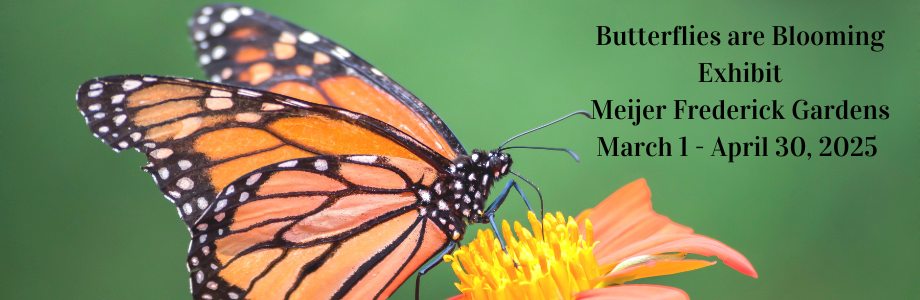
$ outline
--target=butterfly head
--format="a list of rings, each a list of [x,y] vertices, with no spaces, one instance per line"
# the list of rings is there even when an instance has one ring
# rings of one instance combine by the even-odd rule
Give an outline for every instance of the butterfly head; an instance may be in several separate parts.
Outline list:
[[[499,149],[492,150],[487,152],[477,149],[476,148],[470,158],[472,163],[485,172],[491,173],[493,177],[497,179],[507,175],[513,162],[510,155]]]

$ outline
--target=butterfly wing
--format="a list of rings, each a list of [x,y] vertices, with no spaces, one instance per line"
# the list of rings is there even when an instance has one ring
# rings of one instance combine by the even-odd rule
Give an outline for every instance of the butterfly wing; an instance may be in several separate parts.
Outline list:
[[[310,102],[337,106],[376,118],[407,133],[450,160],[467,152],[448,127],[431,109],[414,95],[361,58],[335,42],[268,13],[230,4],[217,4],[201,8],[191,21],[190,34],[197,50],[200,65],[212,80],[274,92]]]
[[[297,159],[271,165],[252,172],[231,183],[220,194],[219,200],[207,208],[194,229],[188,262],[192,283],[192,292],[196,299],[384,299],[418,268],[445,247],[447,239],[444,229],[425,216],[424,202],[415,190],[420,185],[430,185],[438,176],[437,171],[423,162],[403,158],[365,155],[361,156],[319,156]]]
[[[177,208],[180,216],[189,227],[193,227],[205,208],[209,207],[216,198],[217,193],[237,178],[264,166],[297,158],[326,155],[369,154],[401,158],[423,162],[437,169],[451,166],[450,161],[395,128],[372,118],[341,109],[309,103],[275,94],[192,80],[177,78],[131,75],[99,78],[86,82],[79,88],[77,96],[78,106],[92,132],[115,150],[134,148],[147,155],[149,164],[144,169],[152,174],[160,190]]]

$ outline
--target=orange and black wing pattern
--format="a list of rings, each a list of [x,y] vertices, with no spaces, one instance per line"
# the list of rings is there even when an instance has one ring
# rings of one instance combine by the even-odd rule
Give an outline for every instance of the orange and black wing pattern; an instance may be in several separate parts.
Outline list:
[[[424,199],[416,192],[438,179],[438,172],[424,162],[404,158],[369,155],[354,156],[318,156],[290,160],[260,168],[232,182],[220,192],[217,201],[206,209],[192,232],[193,238],[187,263],[191,274],[192,293],[196,299],[384,299],[424,263],[445,248],[449,239],[440,226],[427,216]]]
[[[217,193],[242,176],[264,166],[299,158],[332,155],[367,154],[406,159],[424,163],[440,171],[452,165],[450,161],[404,133],[373,118],[342,109],[310,103],[276,94],[187,79],[136,75],[122,75],[90,80],[80,87],[77,94],[78,106],[93,134],[117,151],[133,148],[147,155],[149,164],[142,168],[151,174],[165,197],[176,205],[179,214],[189,228],[194,227],[205,209],[214,204]]]
[[[190,34],[196,48],[199,63],[212,81],[274,92],[309,102],[340,107],[375,118],[393,126],[415,138],[448,159],[452,159],[467,152],[444,122],[422,101],[376,68],[344,47],[322,36],[270,14],[247,7],[229,4],[216,4],[200,8],[190,22]]]

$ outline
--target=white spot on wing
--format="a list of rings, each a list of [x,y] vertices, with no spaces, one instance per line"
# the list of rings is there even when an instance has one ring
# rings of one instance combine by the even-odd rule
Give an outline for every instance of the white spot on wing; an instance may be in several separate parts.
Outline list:
[[[199,60],[200,64],[205,65],[209,64],[211,62],[211,58],[208,54],[204,54],[200,56]]]
[[[187,177],[182,177],[184,178],[179,179],[176,184],[180,188],[184,190],[189,190],[193,188],[194,187],[194,183],[191,179]]]
[[[212,89],[210,93],[211,96],[214,97],[231,97],[232,95],[232,93],[228,91],[217,89]]]
[[[338,46],[330,53],[336,56],[340,59],[343,59],[351,56],[350,52],[340,46]]]
[[[298,161],[294,160],[292,160],[280,164],[277,166],[281,167],[286,168],[294,167],[297,165]]]
[[[192,165],[192,164],[190,161],[186,160],[181,160],[178,162],[178,166],[179,166],[181,170],[185,170],[189,169]]]
[[[270,103],[263,103],[261,109],[261,110],[270,111],[279,110],[284,108],[284,106],[278,104]]]
[[[101,104],[97,103],[95,104],[93,104],[88,107],[88,110],[93,111],[97,111],[101,109]]]
[[[260,178],[262,174],[260,173],[256,173],[248,178],[246,182],[247,185],[251,185],[258,181]]]
[[[205,209],[208,205],[208,204],[207,200],[203,197],[199,197],[197,200],[197,204],[200,210],[201,209]]]
[[[232,100],[228,98],[215,98],[211,97],[206,99],[206,107],[212,110],[221,110],[231,108],[234,104]]]
[[[239,199],[239,202],[246,202],[244,201],[248,200],[249,194],[248,192],[242,192]]]
[[[225,24],[220,22],[215,22],[217,23],[212,24],[210,28],[210,32],[212,36],[219,36],[224,32],[225,28]]]
[[[253,14],[253,10],[250,8],[245,6],[240,8],[240,13],[245,16],[249,16]]]
[[[372,163],[376,161],[377,160],[377,156],[368,155],[364,155],[362,156],[350,156],[349,159],[353,161],[361,162],[366,163]]]
[[[202,14],[205,15],[209,15],[213,13],[213,9],[210,7],[206,7],[202,8]]]
[[[205,32],[203,31],[196,31],[194,34],[194,39],[197,41],[202,41],[207,37]]]
[[[118,94],[113,96],[112,95],[111,102],[113,104],[118,104],[122,102],[125,97],[125,95],[123,94]]]
[[[319,36],[309,31],[304,31],[304,32],[300,34],[299,39],[301,41],[308,44],[312,44],[320,40]]]
[[[92,97],[97,97],[102,94],[102,90],[90,90],[87,94],[87,96]]]
[[[183,206],[183,211],[184,211],[186,215],[188,215],[192,213],[193,209],[190,203],[185,203]]]
[[[212,56],[214,60],[221,59],[226,53],[226,48],[222,46],[216,46],[212,51]]]
[[[214,210],[216,211],[220,211],[221,210],[226,206],[227,202],[227,200],[225,199],[223,199],[219,201],[218,202],[216,205]]]
[[[113,118],[116,126],[120,126],[126,120],[127,116],[125,115],[119,115]]]
[[[134,90],[142,84],[140,81],[136,80],[125,80],[122,85],[123,89],[126,91]]]
[[[209,16],[205,15],[202,15],[197,18],[197,23],[200,24],[204,24],[208,23],[209,19]]]
[[[240,16],[240,11],[235,8],[227,8],[221,15],[221,20],[227,23],[231,23],[237,20]]]
[[[283,31],[279,37],[279,42],[289,44],[295,44],[297,40],[297,38],[291,33],[287,31]]]
[[[314,162],[314,166],[317,170],[322,171],[326,171],[328,168],[328,162],[322,159],[319,159]]]
[[[167,179],[169,176],[169,170],[165,167],[158,170],[158,173],[161,179]]]

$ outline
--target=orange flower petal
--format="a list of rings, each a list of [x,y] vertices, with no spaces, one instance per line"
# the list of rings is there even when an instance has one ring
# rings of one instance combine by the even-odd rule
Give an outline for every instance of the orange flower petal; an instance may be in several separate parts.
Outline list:
[[[716,263],[702,260],[697,260],[686,259],[682,260],[664,260],[652,261],[626,268],[592,280],[592,284],[596,284],[602,282],[606,285],[621,284],[628,281],[651,277],[669,275],[698,269],[712,265]]]
[[[595,253],[601,256],[623,248],[652,236],[662,234],[689,234],[693,232],[691,228],[672,222],[667,217],[659,215],[652,210],[651,193],[644,179],[639,179],[621,188],[605,199],[590,212],[586,211],[587,215],[580,215],[579,220],[586,218],[591,220],[594,225],[594,237],[599,243],[595,249]],[[583,225],[580,230],[584,230]]]
[[[749,261],[740,253],[718,241],[704,236],[694,234],[691,228],[678,224],[652,210],[651,193],[644,179],[639,179],[616,191],[592,210],[587,210],[578,217],[580,229],[584,234],[584,219],[590,219],[594,228],[594,240],[598,242],[594,249],[594,253],[600,265],[616,263],[633,256],[672,252],[685,252],[708,256],[718,256],[727,265],[742,273],[756,278],[757,275]]]
[[[576,296],[576,300],[669,300],[688,300],[689,296],[683,291],[679,289],[670,287],[653,285],[635,284],[637,285],[626,285],[609,287],[598,289],[594,289],[580,292]]]
[[[705,256],[716,256],[724,262],[728,266],[744,274],[757,278],[758,276],[752,265],[744,256],[728,246],[714,239],[700,235],[692,234],[679,234],[675,235],[664,235],[652,237],[611,254],[603,257],[598,257],[598,262],[602,265],[617,262],[627,258],[639,255],[645,255],[669,252],[684,252],[697,254]]]

